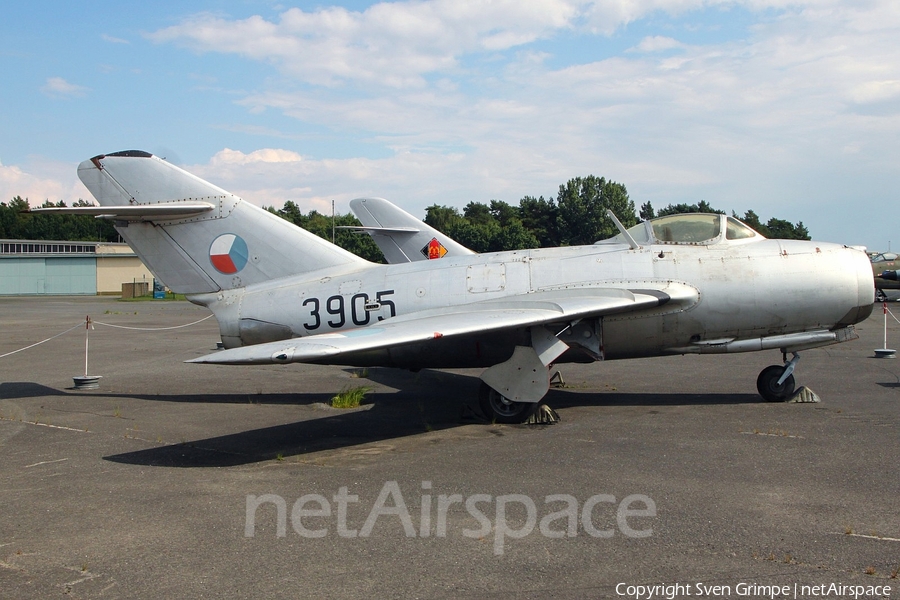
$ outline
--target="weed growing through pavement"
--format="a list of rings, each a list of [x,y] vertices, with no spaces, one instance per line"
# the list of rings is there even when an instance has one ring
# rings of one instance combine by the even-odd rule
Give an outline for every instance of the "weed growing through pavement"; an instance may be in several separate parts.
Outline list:
[[[331,398],[330,405],[334,408],[355,408],[359,407],[367,393],[371,392],[370,388],[363,386],[351,387],[345,388],[338,394]]]

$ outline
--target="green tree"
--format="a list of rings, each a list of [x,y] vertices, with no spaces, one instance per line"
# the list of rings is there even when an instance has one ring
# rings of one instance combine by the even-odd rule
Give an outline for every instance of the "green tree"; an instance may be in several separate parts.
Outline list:
[[[785,220],[775,218],[771,218],[767,222],[764,228],[767,232],[762,234],[771,239],[789,239],[810,240],[809,232],[802,222],[799,222],[795,225]]]
[[[665,216],[674,214],[691,213],[701,213],[724,214],[726,212],[713,208],[710,204],[704,200],[702,200],[696,204],[688,204],[684,203],[674,204],[670,204],[666,207],[658,211],[657,216]]]
[[[561,243],[567,245],[590,244],[598,240],[612,237],[618,233],[616,226],[606,214],[607,209],[612,210],[626,228],[637,223],[634,204],[630,199],[624,185],[590,175],[573,179],[560,186],[557,201],[559,212]]]
[[[490,205],[490,214],[501,227],[505,227],[516,221],[521,222],[520,212],[518,208],[511,205],[503,201],[497,200],[491,200]]]
[[[494,238],[499,234],[500,230],[499,226],[495,223],[491,222],[484,224],[476,224],[463,219],[449,228],[445,233],[450,237],[467,248],[479,253],[494,251]]]
[[[111,221],[86,215],[42,213],[30,213],[28,201],[17,195],[8,203],[0,203],[0,237],[10,239],[56,240],[118,242],[119,237]],[[43,203],[42,207],[67,207],[63,201],[53,202],[48,200]],[[73,206],[92,206],[94,205],[79,199]]]
[[[449,229],[458,224],[464,220],[457,209],[453,207],[435,205],[426,208],[426,214],[424,222],[437,230],[448,234]]]
[[[334,230],[334,242],[338,246],[372,262],[384,262],[383,254],[368,234],[337,228],[344,226],[358,226],[362,225],[351,213],[335,215],[333,224],[331,216],[322,214],[314,209],[304,215],[296,203],[290,200],[285,202],[284,206],[280,209],[266,208],[271,212],[298,226],[327,240],[332,242],[332,234]]]
[[[764,227],[761,223],[757,214],[752,210],[747,210],[741,219],[735,212],[731,214],[736,218],[738,218],[750,227],[759,233],[765,235],[763,231]]]
[[[559,222],[559,212],[554,199],[545,200],[543,196],[537,198],[527,196],[521,199],[519,206],[519,213],[523,226],[535,236],[538,241],[540,247],[554,247],[560,245]]]
[[[477,202],[470,202],[463,208],[463,216],[470,224],[477,225],[487,225],[495,222],[495,220],[488,205]]]
[[[496,251],[514,250],[539,247],[539,242],[533,233],[527,230],[519,219],[513,218],[504,226],[500,230],[494,241],[494,246]]]

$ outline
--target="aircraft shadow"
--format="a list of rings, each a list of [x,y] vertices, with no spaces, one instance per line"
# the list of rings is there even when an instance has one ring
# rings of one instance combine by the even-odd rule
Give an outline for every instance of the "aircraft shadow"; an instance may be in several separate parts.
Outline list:
[[[403,393],[389,399],[378,399],[370,409],[293,423],[246,431],[173,445],[104,457],[108,461],[129,464],[188,468],[234,466],[368,444],[454,428],[473,423],[488,424],[471,404],[444,398],[421,402]],[[585,405],[608,406],[649,406],[738,404],[762,402],[758,396],[747,394],[715,395],[611,394],[570,394],[557,390],[550,394],[549,404],[558,409]]]
[[[135,399],[163,402],[190,403],[255,404],[286,404],[302,405],[328,401],[333,394],[308,394],[298,393],[252,394],[243,393],[227,394],[156,394],[108,393],[101,390],[75,391],[74,388],[58,389],[31,382],[0,382],[0,398],[9,400],[42,397],[67,397],[90,398],[88,397]]]
[[[401,389],[397,393],[376,393],[370,407],[312,419],[108,456],[104,460],[126,464],[186,468],[222,467],[242,465],[392,440],[434,431],[447,430],[472,423],[489,424],[481,415],[477,405],[478,378],[472,375],[435,371],[423,371],[417,374],[391,369],[370,369],[367,379]],[[589,406],[668,406],[691,405],[701,406],[761,403],[763,399],[754,394],[640,394],[614,392],[592,393],[553,388],[547,395],[547,404],[556,409]],[[173,395],[99,394],[88,392],[93,396],[132,398],[161,402],[214,403],[248,403],[246,394]],[[0,398],[9,399],[34,397],[71,396],[85,397],[85,393],[60,390],[29,382],[0,383]],[[259,394],[248,397],[261,404],[292,404],[301,405],[328,401],[329,394]],[[360,379],[360,385],[365,385],[366,379]]]
[[[766,403],[758,394],[723,394],[707,393],[701,394],[679,393],[626,393],[612,392],[590,393],[568,390],[564,389],[551,389],[545,398],[546,403],[555,409],[562,409],[583,406],[703,406],[749,404]]]
[[[429,413],[421,414],[409,411],[399,411],[394,407],[376,404],[369,409],[258,429],[155,448],[103,457],[105,460],[127,464],[188,468],[197,467],[227,467],[303,455],[326,450],[333,450],[405,437],[430,431],[441,430],[460,426],[458,405],[455,413],[457,418],[429,421]]]

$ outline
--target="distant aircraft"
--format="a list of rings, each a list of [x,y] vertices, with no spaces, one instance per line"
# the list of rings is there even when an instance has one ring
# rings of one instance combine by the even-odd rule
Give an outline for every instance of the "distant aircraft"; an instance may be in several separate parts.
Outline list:
[[[370,235],[385,257],[388,263],[392,264],[470,255],[475,253],[386,200],[381,198],[361,198],[350,201],[350,208],[362,224],[362,227],[344,226],[339,228],[364,232]]]
[[[767,240],[733,217],[708,214],[671,215],[636,225],[615,237],[596,245],[462,255],[391,265],[372,264],[148,153],[128,151],[94,157],[78,165],[78,175],[101,206],[40,210],[92,214],[108,218],[155,275],[174,291],[211,310],[217,318],[225,350],[189,361],[216,364],[283,364],[295,362],[416,369],[483,367],[480,404],[489,420],[510,423],[525,421],[548,391],[550,367],[555,364],[693,353],[725,353],[773,349],[782,351],[784,362],[761,371],[756,388],[767,401],[785,400],[794,392],[794,371],[800,351],[857,338],[852,326],[870,316],[875,295],[872,272],[865,253],[836,244],[789,240]]]
[[[886,253],[879,253],[872,256],[871,261],[872,268],[875,279],[876,295],[876,301],[881,302],[885,301],[887,297],[884,290],[895,290],[900,289],[900,282],[890,277],[882,277],[883,272],[888,271],[895,271],[900,265],[900,261],[897,253],[888,252]]]

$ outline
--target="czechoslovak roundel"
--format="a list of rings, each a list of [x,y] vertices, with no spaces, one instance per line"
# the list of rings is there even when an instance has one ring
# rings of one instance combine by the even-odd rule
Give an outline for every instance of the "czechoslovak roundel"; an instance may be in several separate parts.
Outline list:
[[[215,269],[224,274],[233,274],[239,272],[247,263],[249,254],[246,242],[240,237],[234,234],[223,234],[216,238],[212,243],[210,247],[210,260]]]

